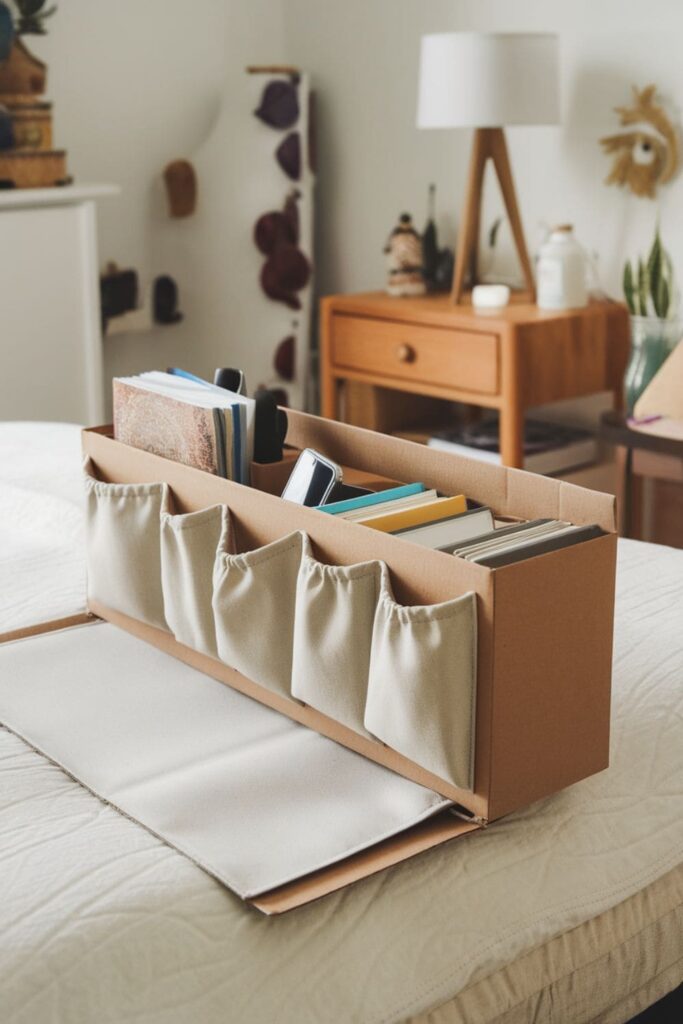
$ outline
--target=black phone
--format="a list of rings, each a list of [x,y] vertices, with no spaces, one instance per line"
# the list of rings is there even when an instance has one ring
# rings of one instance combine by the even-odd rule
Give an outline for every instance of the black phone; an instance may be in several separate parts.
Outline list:
[[[304,449],[296,463],[281,496],[284,499],[304,506],[315,507],[324,504],[335,485],[342,479],[342,471],[340,466],[312,449]]]
[[[235,368],[216,368],[214,375],[214,384],[237,394],[247,396],[245,376],[243,371]]]

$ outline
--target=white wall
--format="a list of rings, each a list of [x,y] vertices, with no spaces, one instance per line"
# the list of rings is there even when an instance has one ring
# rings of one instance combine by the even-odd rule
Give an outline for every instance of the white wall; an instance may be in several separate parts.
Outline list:
[[[380,287],[385,279],[381,247],[397,213],[404,208],[415,212],[418,225],[424,223],[426,187],[431,179],[437,181],[443,238],[451,242],[467,165],[470,137],[467,131],[417,131],[415,121],[419,37],[424,32],[448,30],[560,31],[562,58],[563,124],[556,128],[511,129],[508,134],[514,171],[530,249],[536,248],[540,222],[574,221],[579,239],[598,253],[603,286],[618,295],[624,258],[650,242],[658,204],[661,208],[663,234],[683,281],[683,178],[676,179],[657,204],[602,185],[610,165],[596,141],[602,135],[617,129],[612,107],[629,101],[631,84],[654,82],[683,106],[683,4],[678,0],[526,0],[431,0],[345,0],[344,4],[321,3],[317,0],[285,0],[287,42],[292,59],[309,68],[320,95],[322,152],[318,216],[318,279],[322,293]],[[491,188],[483,224],[491,223],[499,207]]]
[[[139,270],[143,282],[162,272],[171,273],[179,283],[185,323],[144,335],[116,336],[105,340],[105,376],[178,363],[208,373],[217,362],[230,361],[231,329],[239,304],[245,238],[233,228],[247,174],[241,155],[246,110],[250,110],[246,64],[283,60],[283,29],[281,0],[115,0],[64,0],[49,23],[48,36],[28,38],[29,46],[48,63],[48,95],[55,103],[55,143],[68,149],[69,170],[81,181],[110,181],[122,185],[123,195],[99,204],[100,256]],[[160,175],[167,161],[177,157],[190,157],[198,168],[200,197],[197,215],[186,220],[168,219]]]
[[[382,287],[384,276],[383,244],[399,212],[409,209],[420,227],[425,221],[427,185],[436,180],[442,242],[453,242],[469,151],[469,132],[420,132],[414,127],[419,40],[424,32],[454,29],[555,30],[562,33],[564,121],[560,128],[510,130],[512,158],[530,247],[535,248],[538,222],[573,219],[583,243],[599,252],[604,285],[617,294],[623,258],[648,242],[657,206],[601,184],[609,168],[596,139],[616,127],[611,107],[628,99],[631,82],[654,82],[683,104],[683,63],[680,58],[683,3],[673,0],[479,0],[344,0],[196,0],[192,5],[178,0],[63,0],[46,36],[29,42],[49,64],[49,95],[55,102],[56,141],[69,150],[69,166],[80,180],[120,182],[124,195],[100,204],[101,255],[138,268],[144,280],[164,271],[177,277],[186,321],[181,326],[105,341],[107,375],[177,362],[207,374],[216,363],[251,362],[251,353],[265,343],[252,328],[243,295],[255,272],[251,228],[242,215],[244,191],[252,188],[255,168],[243,143],[251,101],[245,64],[290,61],[310,70],[319,100],[319,173],[317,191],[317,286],[319,293]],[[181,156],[193,158],[199,174],[200,202],[196,216],[183,222],[168,219],[159,174],[168,160]],[[661,200],[663,233],[683,280],[683,179],[679,177]],[[497,213],[492,189],[485,220]]]
[[[452,0],[346,0],[342,3],[314,0],[285,0],[286,41],[291,60],[311,71],[312,85],[317,90],[320,163],[317,191],[316,246],[318,292],[367,290],[383,286],[385,278],[383,246],[401,211],[411,211],[420,230],[426,218],[428,184],[434,180],[445,238],[452,236],[463,173],[459,156],[464,141],[454,133],[419,133],[415,127],[417,67],[421,34],[433,29],[458,27],[458,4]]]

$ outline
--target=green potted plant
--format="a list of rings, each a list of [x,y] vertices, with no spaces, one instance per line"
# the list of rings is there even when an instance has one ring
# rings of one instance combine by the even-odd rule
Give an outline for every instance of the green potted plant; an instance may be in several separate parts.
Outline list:
[[[631,413],[637,399],[679,341],[683,332],[683,326],[676,315],[676,289],[672,262],[669,255],[662,245],[658,225],[653,243],[646,260],[639,258],[636,267],[627,261],[624,268],[623,281],[624,296],[631,315],[631,354],[624,381],[625,400],[627,411]]]

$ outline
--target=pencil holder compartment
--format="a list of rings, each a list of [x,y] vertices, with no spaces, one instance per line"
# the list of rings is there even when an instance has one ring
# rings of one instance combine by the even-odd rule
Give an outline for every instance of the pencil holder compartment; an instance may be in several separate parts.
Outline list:
[[[476,680],[476,595],[472,593],[431,606],[401,606],[394,600],[388,570],[383,566],[380,595],[374,621],[365,726],[377,738],[429,771],[463,789],[472,789],[473,782],[474,719]]]
[[[213,607],[218,655],[221,660],[272,691],[290,697],[296,585],[303,550],[308,548],[308,537],[303,531],[297,531],[262,547],[240,554],[220,554],[217,560],[213,594]]]
[[[345,566],[325,565],[310,555],[304,553],[297,582],[292,675],[292,696],[361,734],[367,735],[363,722],[368,680],[373,623],[379,591],[381,562],[374,561]]]
[[[168,489],[166,483],[117,484],[96,480],[91,460],[87,460],[85,467],[86,507],[87,589],[88,597],[112,609],[159,628],[167,629],[161,583],[160,536],[160,516],[162,505],[167,501]]]
[[[225,505],[217,505],[195,512],[184,514],[172,514],[165,504],[161,511],[161,578],[166,622],[178,641],[203,653],[216,657],[217,653],[214,619],[212,605],[214,567],[218,556],[228,548],[229,524],[229,511]]]

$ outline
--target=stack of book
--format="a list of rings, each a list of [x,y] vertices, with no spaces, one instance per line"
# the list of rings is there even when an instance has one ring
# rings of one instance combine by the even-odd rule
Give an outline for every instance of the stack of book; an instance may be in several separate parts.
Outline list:
[[[465,496],[443,497],[419,482],[322,506],[319,511],[385,532],[425,547],[453,554],[489,567],[501,566],[598,536],[603,532],[596,526],[577,527],[565,521],[544,519],[496,527],[492,510],[484,506],[468,509]]]
[[[598,459],[598,445],[596,437],[588,431],[563,425],[531,420],[526,420],[524,432],[524,470],[541,474],[553,474],[594,462]],[[491,417],[479,423],[456,426],[433,434],[427,441],[428,446],[478,460],[501,465],[498,417]]]
[[[113,384],[114,435],[118,441],[184,464],[248,485],[251,461],[253,457],[255,408],[254,400],[179,371],[174,373],[154,371],[131,377],[115,378]]]

